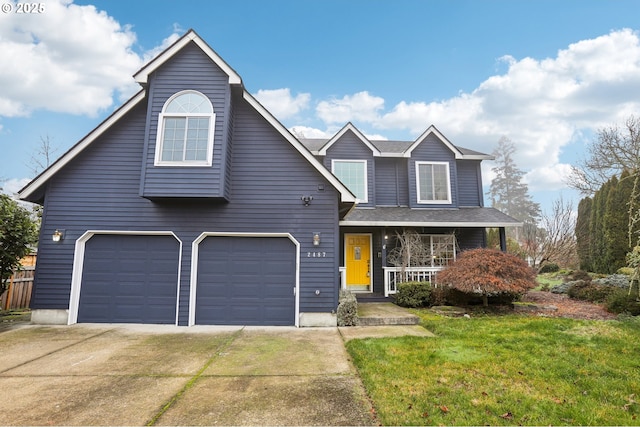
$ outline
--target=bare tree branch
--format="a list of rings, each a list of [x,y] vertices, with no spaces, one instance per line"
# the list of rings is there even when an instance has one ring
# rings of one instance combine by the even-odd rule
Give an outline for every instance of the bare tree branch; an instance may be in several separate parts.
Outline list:
[[[40,136],[40,142],[35,152],[31,156],[29,164],[27,165],[31,170],[32,174],[34,177],[40,174],[44,170],[49,167],[55,158],[54,155],[58,150],[58,148],[52,144],[52,139],[47,135],[44,137]]]
[[[633,173],[640,170],[640,118],[632,115],[626,121],[623,127],[616,125],[598,130],[596,139],[587,148],[588,154],[587,158],[580,160],[576,166],[572,166],[572,174],[567,180],[568,185],[586,195],[592,195],[607,181],[614,175],[620,175],[625,169]]]

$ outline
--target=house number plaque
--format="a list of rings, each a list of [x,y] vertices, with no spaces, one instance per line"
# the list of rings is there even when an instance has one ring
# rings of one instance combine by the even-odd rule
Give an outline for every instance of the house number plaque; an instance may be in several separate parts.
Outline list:
[[[307,252],[307,257],[310,258],[325,258],[327,253],[325,252]]]

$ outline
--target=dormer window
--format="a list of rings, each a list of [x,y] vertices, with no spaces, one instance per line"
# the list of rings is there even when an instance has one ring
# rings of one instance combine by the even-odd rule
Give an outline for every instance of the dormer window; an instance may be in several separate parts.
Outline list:
[[[184,91],[176,94],[167,100],[159,116],[155,160],[155,166],[212,166],[213,141],[215,116],[211,102],[202,93],[195,91]]]
[[[451,204],[451,193],[449,167],[449,162],[425,162],[417,161],[416,166],[417,196],[417,202],[420,204]]]
[[[367,160],[334,160],[332,162],[332,172],[357,198],[359,203],[367,203],[368,197],[367,174]]]

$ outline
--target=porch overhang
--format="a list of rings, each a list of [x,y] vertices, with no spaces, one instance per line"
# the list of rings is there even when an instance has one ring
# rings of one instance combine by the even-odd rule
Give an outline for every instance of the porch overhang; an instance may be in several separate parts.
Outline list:
[[[384,227],[443,227],[466,228],[497,228],[522,226],[524,224],[494,208],[488,207],[435,208],[384,207],[375,208],[355,208],[339,222],[339,226]]]

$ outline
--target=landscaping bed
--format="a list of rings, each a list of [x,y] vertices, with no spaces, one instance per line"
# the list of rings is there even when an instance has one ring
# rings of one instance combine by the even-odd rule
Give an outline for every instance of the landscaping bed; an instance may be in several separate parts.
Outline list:
[[[569,298],[567,294],[555,294],[550,292],[540,291],[529,291],[521,300],[525,303],[532,303],[540,309],[538,310],[529,308],[527,313],[550,317],[561,317],[577,319],[598,320],[612,320],[617,318],[617,314],[607,312],[603,306],[585,301],[582,301]],[[556,307],[558,310],[551,310],[547,308],[550,306]]]

